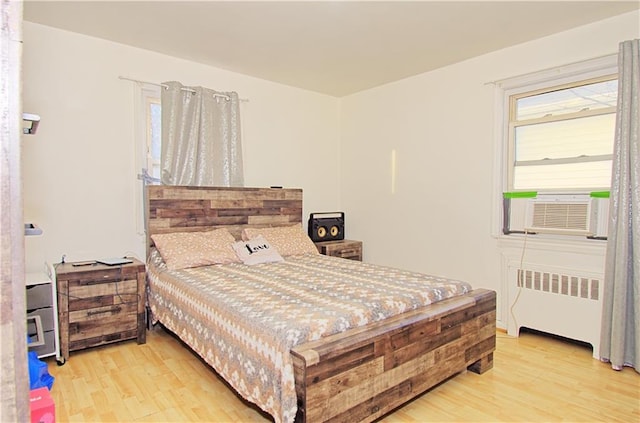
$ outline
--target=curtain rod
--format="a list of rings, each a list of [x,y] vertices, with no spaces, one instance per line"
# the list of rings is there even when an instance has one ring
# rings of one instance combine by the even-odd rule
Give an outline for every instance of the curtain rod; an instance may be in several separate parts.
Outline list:
[[[125,80],[134,82],[138,83],[147,84],[164,88],[168,88],[169,87],[165,84],[156,83],[145,81],[134,79],[122,76],[117,77],[122,80]],[[227,99],[228,100],[230,99],[229,96],[223,94],[213,93],[214,97],[218,97]],[[195,93],[196,91],[192,89],[188,88],[181,88],[181,90],[190,92]],[[241,97],[240,101],[244,102],[248,102],[250,100],[246,99],[242,99]]]
[[[485,82],[484,85],[496,85],[504,82],[509,80],[521,78],[533,75],[557,70],[568,67],[571,67],[582,64],[605,59],[612,59],[617,56],[617,53],[612,53],[593,57],[593,58],[576,61],[543,69],[525,73],[500,79]]]

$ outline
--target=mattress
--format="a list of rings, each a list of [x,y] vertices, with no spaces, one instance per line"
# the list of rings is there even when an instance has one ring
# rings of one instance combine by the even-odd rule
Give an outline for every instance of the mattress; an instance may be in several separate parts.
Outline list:
[[[294,421],[297,409],[297,402],[290,348],[304,343],[383,319],[445,299],[470,292],[472,288],[468,283],[323,255],[288,256],[284,262],[248,266],[241,263],[209,266],[178,270],[167,270],[158,251],[152,250],[148,262],[148,305],[152,312],[153,323],[160,322],[175,333],[210,365],[242,396],[273,416],[276,423]]]

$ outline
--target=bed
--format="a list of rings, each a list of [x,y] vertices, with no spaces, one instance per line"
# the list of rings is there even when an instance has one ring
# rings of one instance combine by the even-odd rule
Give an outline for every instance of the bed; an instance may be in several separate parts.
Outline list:
[[[173,234],[213,234],[222,228],[237,241],[245,234],[279,234],[302,226],[302,189],[147,186],[145,192],[148,245],[147,257],[148,303],[151,323],[160,323],[178,336],[220,374],[241,396],[273,416],[275,422],[373,421],[458,373],[468,370],[481,374],[492,368],[495,345],[496,295],[492,290],[474,289],[466,283],[317,254],[284,255],[284,260],[248,266],[240,262],[224,262],[174,269],[158,250],[158,241]],[[275,238],[268,238],[282,250],[290,248]],[[276,298],[284,298],[287,306],[276,305]],[[429,290],[424,289],[424,278],[431,284]],[[403,280],[402,284],[391,284],[389,280]]]

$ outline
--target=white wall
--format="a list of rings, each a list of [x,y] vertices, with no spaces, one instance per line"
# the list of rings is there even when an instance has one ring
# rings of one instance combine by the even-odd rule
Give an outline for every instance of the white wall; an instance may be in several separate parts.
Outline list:
[[[42,120],[36,135],[23,137],[24,221],[36,223],[44,229],[44,235],[26,238],[27,271],[38,271],[45,260],[57,263],[64,253],[69,261],[134,254],[144,259],[144,239],[140,225],[140,182],[135,178],[139,170],[135,162],[134,123],[134,82],[119,80],[119,75],[154,82],[177,80],[187,85],[199,85],[222,91],[237,91],[240,97],[250,99],[242,108],[245,185],[262,187],[274,185],[303,188],[305,196],[304,220],[309,212],[339,208],[340,171],[339,166],[339,100],[334,98],[155,53],[24,21],[24,70],[23,89],[24,111],[40,114]]]
[[[470,281],[474,286],[494,289],[499,292],[498,321],[505,318],[507,304],[499,298],[505,289],[501,275],[504,263],[520,253],[521,239],[507,248],[500,248],[496,237],[492,236],[492,220],[499,204],[494,197],[500,193],[494,189],[494,86],[488,82],[617,52],[619,41],[640,37],[639,13],[634,12],[499,51],[343,98],[341,117],[342,178],[341,183],[342,206],[346,213],[348,237],[364,240],[364,260]],[[570,245],[552,257],[536,257],[537,261],[552,260],[566,266],[602,272],[604,243],[598,246]],[[391,192],[391,150],[396,150],[395,194]],[[532,242],[530,255],[546,255]]]

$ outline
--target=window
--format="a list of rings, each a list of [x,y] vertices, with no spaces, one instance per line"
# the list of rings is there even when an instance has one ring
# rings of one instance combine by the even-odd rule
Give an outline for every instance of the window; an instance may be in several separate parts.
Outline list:
[[[605,193],[610,189],[617,100],[617,53],[539,71],[491,82],[495,88],[495,133],[494,204],[492,220],[492,233],[496,236],[537,232],[539,238],[560,245],[568,239],[573,242],[577,238],[568,238],[570,231],[543,232],[543,230],[527,231],[542,226],[536,222],[536,210],[542,209],[539,203],[572,209],[578,203],[588,208],[581,231],[594,239],[606,236],[608,199]]]
[[[135,160],[137,172],[137,178],[141,181],[136,186],[136,232],[144,239],[146,233],[144,211],[143,193],[144,185],[151,182],[146,179],[145,174],[153,178],[160,178],[161,116],[161,93],[158,85],[136,81],[135,89],[133,98],[134,114],[135,148]]]
[[[161,107],[159,98],[147,98],[146,113],[147,118],[146,155],[146,162],[149,175],[154,178],[160,178],[161,132]]]
[[[146,170],[148,175],[154,178],[160,179],[161,135],[161,110],[160,87],[149,84],[142,84],[140,92],[140,99],[138,108],[139,112],[138,122],[139,132],[138,150],[140,153],[139,160],[139,164],[141,168]]]
[[[508,154],[508,191],[579,192],[609,189],[610,184],[617,97],[617,75],[606,76],[545,87],[523,92],[513,93],[508,96],[509,118],[507,134]]]

